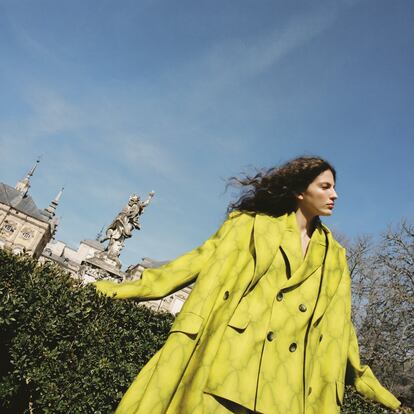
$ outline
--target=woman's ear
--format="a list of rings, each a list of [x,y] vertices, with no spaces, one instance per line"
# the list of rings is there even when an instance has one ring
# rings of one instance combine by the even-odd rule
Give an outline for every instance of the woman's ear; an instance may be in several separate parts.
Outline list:
[[[303,193],[300,193],[294,192],[294,195],[297,200],[303,200]]]

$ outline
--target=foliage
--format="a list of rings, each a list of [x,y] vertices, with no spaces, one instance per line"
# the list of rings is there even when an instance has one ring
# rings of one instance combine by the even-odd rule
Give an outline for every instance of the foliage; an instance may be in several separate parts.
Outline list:
[[[0,350],[2,356],[0,370],[0,412],[5,413],[99,413],[111,413],[130,383],[148,360],[162,345],[165,340],[173,319],[170,314],[156,313],[132,301],[120,301],[98,296],[92,286],[83,287],[53,265],[47,264],[42,266],[25,257],[17,257],[0,250]]]
[[[0,369],[0,413],[38,413],[105,414],[113,412],[121,397],[141,368],[164,343],[173,319],[170,314],[156,313],[132,301],[117,301],[97,295],[92,286],[83,287],[59,269],[50,264],[42,265],[26,257],[17,257],[0,250],[0,351],[2,355]],[[342,410],[343,414],[383,414],[389,411],[363,400],[348,386]]]
[[[342,414],[386,414],[394,412],[389,410],[378,404],[374,404],[360,396],[353,387],[346,385],[344,402],[341,411]],[[406,414],[413,414],[414,412],[412,409],[406,407],[399,409],[401,413]]]

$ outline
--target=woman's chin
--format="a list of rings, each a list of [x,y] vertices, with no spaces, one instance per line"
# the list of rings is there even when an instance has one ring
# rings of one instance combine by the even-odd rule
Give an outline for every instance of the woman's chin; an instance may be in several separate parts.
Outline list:
[[[325,209],[318,214],[321,216],[331,216],[333,214],[333,210],[327,209],[325,211]]]

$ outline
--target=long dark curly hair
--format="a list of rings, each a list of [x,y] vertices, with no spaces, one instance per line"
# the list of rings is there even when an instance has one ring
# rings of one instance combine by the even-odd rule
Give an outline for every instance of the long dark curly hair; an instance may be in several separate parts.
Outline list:
[[[302,156],[291,160],[280,166],[267,169],[259,170],[253,177],[245,174],[241,177],[231,177],[228,181],[227,186],[242,187],[242,193],[238,200],[229,204],[227,211],[229,213],[235,210],[246,212],[259,212],[275,216],[279,216],[296,210],[297,206],[297,200],[296,195],[306,190],[309,185],[318,175],[327,170],[331,171],[336,181],[336,172],[334,168],[328,161],[316,156]]]

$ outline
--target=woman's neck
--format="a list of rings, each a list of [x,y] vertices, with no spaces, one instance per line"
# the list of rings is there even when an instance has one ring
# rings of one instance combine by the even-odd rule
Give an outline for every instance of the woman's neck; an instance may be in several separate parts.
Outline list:
[[[308,216],[304,214],[302,210],[298,209],[295,213],[299,232],[300,232],[301,236],[308,235],[308,237],[311,237],[315,227],[315,220],[316,216]]]

